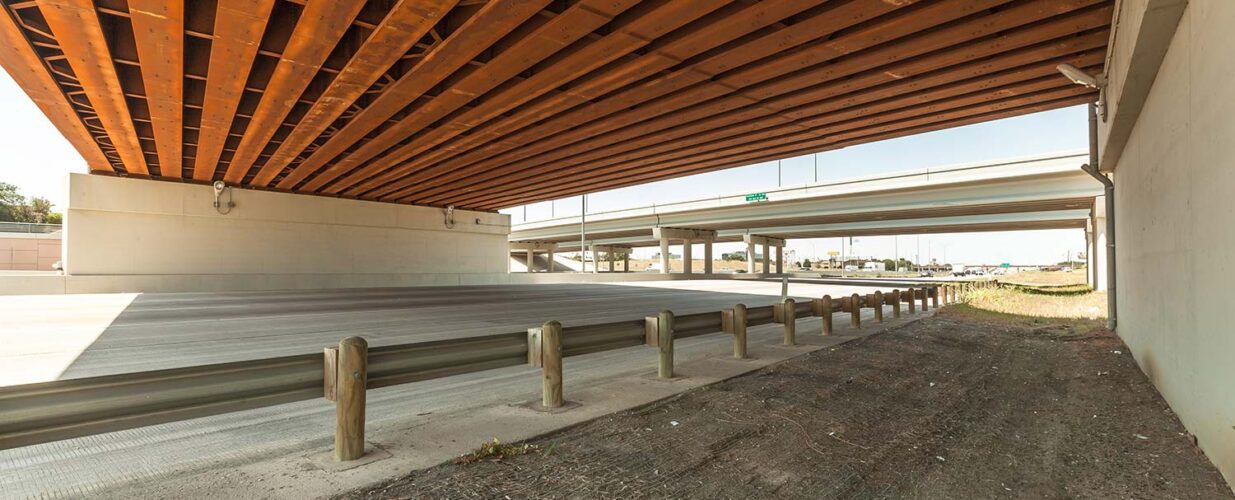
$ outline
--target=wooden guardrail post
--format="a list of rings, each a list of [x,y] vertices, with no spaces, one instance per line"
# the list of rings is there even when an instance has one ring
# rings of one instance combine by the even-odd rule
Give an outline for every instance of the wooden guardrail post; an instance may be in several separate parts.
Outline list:
[[[733,317],[734,351],[734,359],[745,359],[747,355],[747,307],[743,304],[736,304],[734,308]]]
[[[882,291],[876,290],[874,294],[873,304],[874,308],[874,318],[877,323],[883,323],[883,306],[884,300]]]
[[[783,344],[787,346],[791,346],[796,344],[796,306],[795,301],[791,298],[785,298],[782,303],[784,327]]]
[[[561,342],[562,326],[558,321],[550,321],[543,324],[541,341],[542,369],[542,407],[547,408],[557,408],[562,406],[564,401],[563,394],[563,375]]]
[[[921,304],[921,310],[926,313],[929,309],[928,298],[929,292],[929,288],[920,288]]]
[[[907,299],[908,313],[913,314],[915,313],[915,307],[916,297],[914,288],[910,287],[906,291]]]
[[[894,289],[891,294],[891,300],[893,308],[893,318],[900,318],[901,314],[900,307],[900,293],[899,289]]]
[[[830,295],[824,295],[820,300],[820,314],[822,321],[822,327],[821,336],[828,336],[832,334],[833,328],[833,301]]]
[[[929,294],[932,300],[932,307],[938,310],[939,306],[939,287],[936,286],[928,289]]]
[[[357,459],[364,455],[364,433],[367,377],[367,341],[360,337],[347,337],[340,341],[338,349],[336,384],[336,425],[334,459],[338,461],[348,461]]]
[[[860,315],[861,303],[861,297],[856,292],[850,297],[849,301],[851,316],[851,327],[856,329],[861,327],[861,319]]]
[[[658,356],[658,377],[662,379],[669,379],[674,377],[673,329],[674,315],[670,310],[663,310],[658,314],[657,329],[657,335],[659,355]]]

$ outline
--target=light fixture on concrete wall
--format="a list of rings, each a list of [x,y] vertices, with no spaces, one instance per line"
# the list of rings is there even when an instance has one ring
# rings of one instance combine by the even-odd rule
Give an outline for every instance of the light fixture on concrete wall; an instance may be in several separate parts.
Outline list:
[[[235,205],[232,196],[230,188],[222,181],[217,181],[213,183],[214,198],[213,206],[219,214],[227,215]],[[225,205],[226,209],[222,208],[225,206],[221,202],[221,196],[225,191],[228,195],[228,200]]]
[[[445,218],[444,223],[445,227],[449,229],[453,229],[455,223],[453,217],[455,208],[454,205],[448,205],[444,210],[444,216]]]
[[[1074,83],[1090,88],[1099,90],[1099,97],[1097,103],[1097,115],[1105,121],[1105,91],[1107,83],[1106,77],[1102,75],[1091,75],[1080,69],[1070,64],[1059,64],[1055,68],[1062,74]]]

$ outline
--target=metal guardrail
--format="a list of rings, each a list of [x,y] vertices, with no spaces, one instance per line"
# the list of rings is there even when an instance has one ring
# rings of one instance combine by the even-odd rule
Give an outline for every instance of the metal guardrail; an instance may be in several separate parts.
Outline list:
[[[0,387],[0,449],[4,449],[323,397],[325,392],[323,354],[310,354]],[[379,347],[368,349],[368,377],[365,386],[370,389],[529,363],[529,333],[520,332]],[[562,328],[562,356],[573,356],[646,344],[645,319]],[[673,337],[684,338],[723,331],[723,311],[678,315],[674,320]],[[746,325],[753,326],[779,322],[774,305],[748,308]],[[795,303],[798,318],[821,315],[812,302]],[[833,313],[841,309],[841,299],[833,303]]]
[[[40,234],[53,233],[62,230],[62,225],[56,224],[21,223],[15,222],[0,222],[0,233],[19,233]]]

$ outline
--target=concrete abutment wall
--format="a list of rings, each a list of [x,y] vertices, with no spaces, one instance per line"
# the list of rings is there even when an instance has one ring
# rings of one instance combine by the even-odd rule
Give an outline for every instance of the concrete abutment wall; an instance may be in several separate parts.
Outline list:
[[[230,196],[236,206],[224,216],[213,207],[214,195],[210,186],[77,174],[71,174],[68,181],[69,199],[64,232],[64,266],[80,289],[73,292],[256,290],[487,283],[502,282],[507,276],[509,216],[494,213],[454,211],[454,227],[448,227],[442,209],[249,190],[233,189],[222,195],[223,211]]]
[[[1167,50],[1116,164],[1107,164],[1109,153],[1103,155],[1103,169],[1114,169],[1118,294],[1118,332],[1142,368],[1229,483],[1235,483],[1235,329],[1231,325],[1228,291],[1235,276],[1235,88],[1235,2],[1224,0],[1191,0],[1183,10]],[[1104,150],[1117,124],[1115,117],[1128,102],[1119,100],[1130,65],[1135,66],[1144,41],[1171,35],[1146,24],[1175,1],[1130,0],[1122,2],[1111,62],[1108,122],[1103,124]]]

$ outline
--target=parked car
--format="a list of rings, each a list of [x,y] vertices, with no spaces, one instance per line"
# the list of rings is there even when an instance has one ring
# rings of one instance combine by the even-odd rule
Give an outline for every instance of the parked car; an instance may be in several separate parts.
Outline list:
[[[934,275],[935,274],[931,271],[923,271],[919,273],[919,277],[933,277]]]

